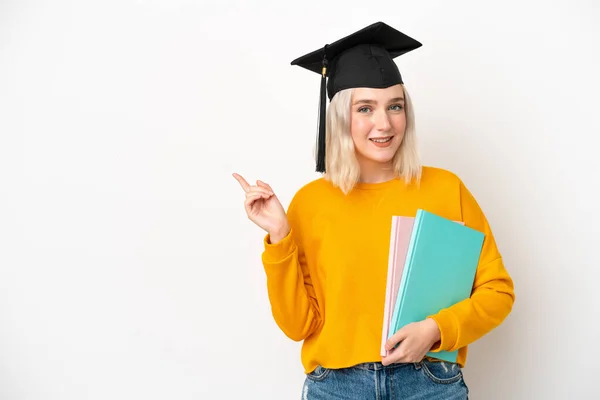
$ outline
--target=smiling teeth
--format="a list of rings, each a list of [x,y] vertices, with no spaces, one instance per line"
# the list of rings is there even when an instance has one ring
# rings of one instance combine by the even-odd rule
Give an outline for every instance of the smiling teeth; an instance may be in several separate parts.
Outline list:
[[[386,137],[388,138],[380,139],[369,139],[372,141],[379,143],[385,143],[391,140],[393,138],[391,137]]]

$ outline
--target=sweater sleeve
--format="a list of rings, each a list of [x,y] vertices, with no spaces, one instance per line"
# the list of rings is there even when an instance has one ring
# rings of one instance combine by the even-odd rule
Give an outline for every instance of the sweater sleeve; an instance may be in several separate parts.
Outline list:
[[[320,326],[321,320],[317,299],[307,264],[301,238],[301,228],[295,215],[294,199],[287,214],[291,229],[287,236],[277,243],[272,244],[268,233],[264,238],[264,249],[262,260],[267,279],[267,290],[273,316],[275,321],[281,330],[291,339],[297,341],[304,340]]]
[[[475,199],[462,182],[460,182],[460,201],[462,217],[465,225],[484,233],[485,237],[472,291],[470,298],[462,301],[431,316],[436,322],[441,332],[441,340],[434,345],[431,351],[453,351],[463,347],[477,340],[501,324],[511,311],[515,298],[513,282],[506,269],[487,220]]]

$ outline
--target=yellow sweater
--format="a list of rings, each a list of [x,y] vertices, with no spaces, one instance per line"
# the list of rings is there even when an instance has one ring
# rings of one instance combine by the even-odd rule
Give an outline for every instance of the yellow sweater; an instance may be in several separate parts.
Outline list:
[[[287,210],[291,231],[282,241],[271,245],[268,234],[264,239],[263,263],[267,279],[267,288],[274,319],[282,331],[291,339],[303,342],[301,357],[305,372],[310,372],[320,365],[329,368],[342,368],[365,362],[381,361],[380,348],[387,274],[391,220],[392,215],[415,216],[417,209],[421,208],[452,220],[459,221],[486,234],[471,298],[432,315],[441,330],[441,339],[432,350],[459,350],[458,363],[465,366],[468,345],[498,326],[511,311],[514,300],[513,282],[506,270],[487,221],[476,201],[460,179],[452,173],[438,168],[424,167],[420,187],[406,185],[400,179],[374,184],[360,183],[346,196],[323,177],[308,183],[295,194]]]

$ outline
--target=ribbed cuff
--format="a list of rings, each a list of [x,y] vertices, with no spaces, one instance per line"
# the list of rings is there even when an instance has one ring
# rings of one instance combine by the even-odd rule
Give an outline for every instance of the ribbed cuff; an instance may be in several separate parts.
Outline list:
[[[430,351],[434,352],[445,351],[450,351],[456,344],[458,337],[458,327],[452,314],[452,313],[446,310],[442,310],[437,314],[428,316],[428,318],[432,318],[437,324],[440,331],[441,340],[433,346]]]
[[[264,246],[263,261],[269,263],[277,263],[282,261],[287,258],[296,251],[296,244],[293,239],[292,234],[292,230],[290,230],[286,236],[279,242],[274,244],[270,243],[270,234],[265,235],[263,242]]]

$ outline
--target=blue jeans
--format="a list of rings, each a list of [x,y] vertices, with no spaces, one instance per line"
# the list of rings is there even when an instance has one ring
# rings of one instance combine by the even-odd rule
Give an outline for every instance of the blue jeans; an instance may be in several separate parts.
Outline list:
[[[328,369],[320,366],[306,376],[302,396],[302,400],[349,400],[353,399],[368,400],[418,400],[422,399],[433,400],[441,399],[448,400],[468,400],[468,389],[463,378],[462,370],[458,364],[443,362],[424,360],[417,363],[394,364],[389,366],[384,366],[380,363],[370,363],[360,364],[353,367],[340,369]]]

